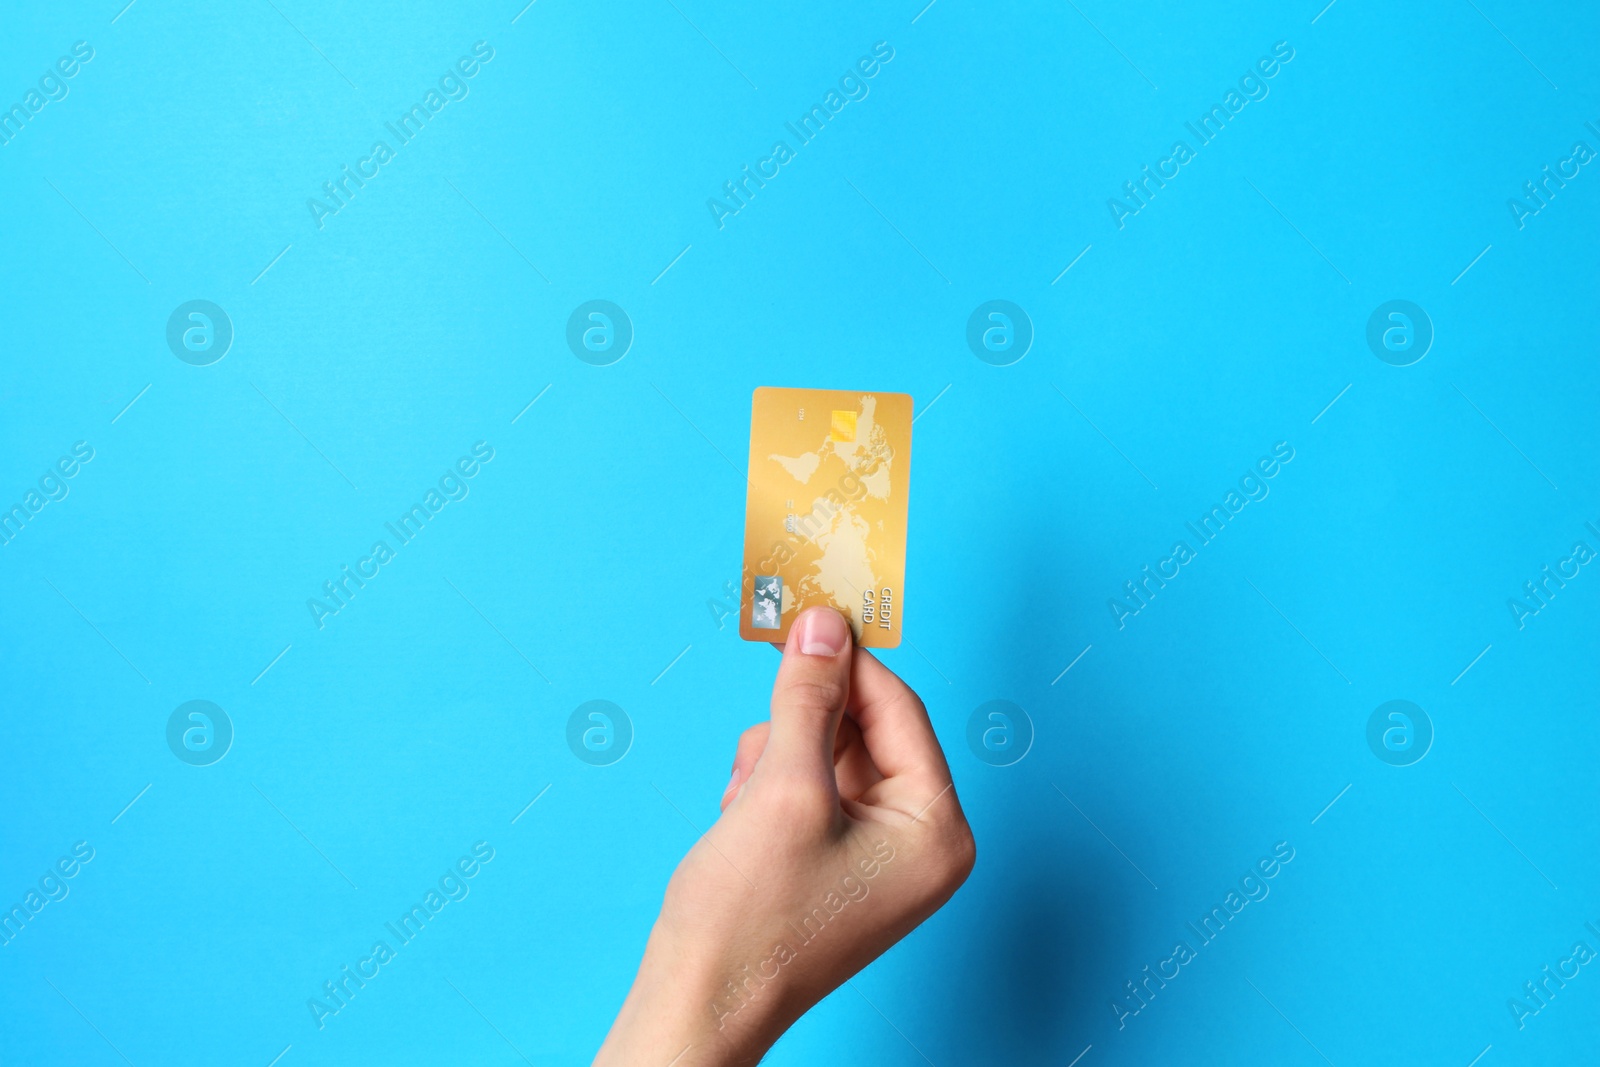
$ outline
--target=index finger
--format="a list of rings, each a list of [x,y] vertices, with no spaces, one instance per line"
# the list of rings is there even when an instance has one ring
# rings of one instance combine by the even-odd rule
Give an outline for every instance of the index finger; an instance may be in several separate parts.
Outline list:
[[[905,779],[936,790],[950,784],[951,773],[922,701],[901,679],[864,649],[858,648],[852,666],[851,686],[846,711],[857,723],[872,761],[887,779]]]

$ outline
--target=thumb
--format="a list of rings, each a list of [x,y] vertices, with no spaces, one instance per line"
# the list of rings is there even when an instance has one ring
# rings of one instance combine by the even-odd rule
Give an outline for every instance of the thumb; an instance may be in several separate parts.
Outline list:
[[[760,763],[780,773],[824,780],[831,789],[836,788],[833,764],[835,737],[848,698],[853,643],[848,623],[835,609],[817,606],[801,613],[790,630],[772,694],[770,736]]]

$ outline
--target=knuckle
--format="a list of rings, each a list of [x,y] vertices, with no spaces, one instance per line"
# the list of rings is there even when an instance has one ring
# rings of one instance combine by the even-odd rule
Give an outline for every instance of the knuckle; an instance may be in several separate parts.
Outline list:
[[[832,795],[824,783],[806,777],[786,775],[765,783],[759,801],[774,819],[784,826],[804,826],[817,819],[826,817],[832,809]]]
[[[847,693],[844,680],[840,678],[815,675],[792,678],[783,691],[782,699],[789,707],[822,713],[829,713],[843,706]]]
[[[923,861],[927,887],[938,897],[945,898],[964,883],[975,866],[976,848],[970,833],[942,835],[926,854]]]
[[[975,867],[977,854],[975,837],[963,818],[952,833],[953,837],[947,852],[950,863],[950,872],[956,885],[965,881]]]
[[[926,715],[926,707],[923,701],[915,691],[903,683],[886,696],[884,702],[886,707],[897,712],[909,712],[919,715]]]
[[[952,888],[963,883],[974,868],[976,860],[976,841],[969,825],[958,805],[935,805],[935,810],[923,815],[921,821],[927,823],[930,860],[945,883]]]

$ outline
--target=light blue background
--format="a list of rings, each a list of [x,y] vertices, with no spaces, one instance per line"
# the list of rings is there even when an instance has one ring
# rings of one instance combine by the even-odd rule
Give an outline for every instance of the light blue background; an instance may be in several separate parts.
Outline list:
[[[23,1064],[587,1063],[621,1003],[670,870],[716,813],[738,731],[763,717],[776,658],[713,608],[739,570],[750,393],[758,384],[899,390],[918,400],[904,647],[883,657],[925,696],[980,845],[977,871],[947,908],[795,1026],[772,1064],[1441,1064],[1539,1064],[1594,1056],[1600,968],[1587,967],[1519,1032],[1506,1002],[1600,923],[1595,786],[1599,577],[1588,568],[1519,631],[1506,602],[1599,522],[1594,319],[1600,177],[1590,165],[1519,231],[1505,202],[1600,124],[1596,12],[1552,3],[1046,4],[739,5],[692,1],[382,4],[107,2],[12,7],[0,36],[0,101],[10,105],[78,39],[96,56],[1,153],[0,501],[8,506],[79,439],[96,456],[0,555],[5,771],[0,778],[0,903],[10,904],[79,839],[97,855],[0,955],[0,1062]],[[320,631],[305,603],[481,439],[496,450],[470,488]],[[478,840],[497,856],[410,946],[320,1031],[305,1004]],[[1280,440],[1296,451],[1270,488],[1120,632],[1106,604]],[[896,50],[869,88],[720,231],[705,204],[880,40]],[[481,39],[495,59],[321,231],[305,204]],[[1105,204],[1281,40],[1296,58],[1121,231]],[[1110,1003],[1281,840],[1296,859],[1123,1030]],[[633,749],[613,767],[584,765],[565,746],[566,717],[589,699],[615,700],[632,717]],[[995,297],[1027,308],[1037,335],[1025,360],[996,369],[966,349],[966,315]],[[993,769],[966,749],[967,715],[993,698],[1025,707],[1038,737],[1020,764]],[[1366,349],[1366,316],[1395,297],[1424,306],[1437,333],[1425,360],[1395,369]],[[596,297],[626,307],[637,333],[626,359],[594,368],[565,347],[566,316]],[[226,359],[193,368],[165,347],[167,315],[197,297],[226,307],[237,333]],[[237,736],[221,763],[192,768],[166,748],[166,717],[191,698],[225,707]],[[1428,711],[1437,739],[1414,767],[1385,766],[1364,740],[1372,709],[1403,697]]]

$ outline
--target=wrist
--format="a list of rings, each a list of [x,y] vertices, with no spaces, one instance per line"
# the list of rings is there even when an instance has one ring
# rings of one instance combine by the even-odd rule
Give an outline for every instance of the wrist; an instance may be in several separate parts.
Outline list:
[[[708,951],[705,941],[691,942],[658,925],[651,935],[636,980],[595,1063],[596,1067],[644,1064],[660,1067],[729,1067],[756,1064],[783,1031],[782,1001],[775,986],[745,975],[748,966],[730,960],[737,953]]]

